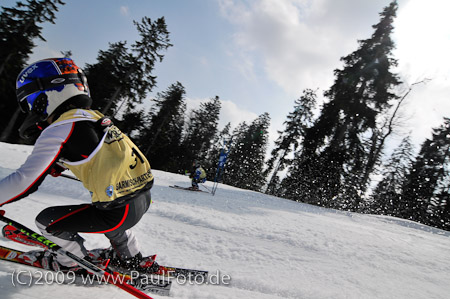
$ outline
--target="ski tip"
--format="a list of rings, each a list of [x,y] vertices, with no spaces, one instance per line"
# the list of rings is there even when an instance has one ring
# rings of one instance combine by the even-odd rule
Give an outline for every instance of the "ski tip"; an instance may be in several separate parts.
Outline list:
[[[0,216],[4,216],[5,215],[5,211],[4,210],[0,210]]]

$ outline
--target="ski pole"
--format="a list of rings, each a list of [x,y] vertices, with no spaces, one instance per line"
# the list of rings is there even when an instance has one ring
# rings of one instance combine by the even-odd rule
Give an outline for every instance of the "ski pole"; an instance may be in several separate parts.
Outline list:
[[[73,176],[61,173],[60,176],[66,178],[71,179],[76,181],[80,181],[79,179]]]
[[[208,190],[209,193],[212,193],[212,191],[207,187],[203,184],[200,185],[203,187],[207,190]]]
[[[75,255],[70,252],[63,249],[63,248],[39,234],[19,223],[15,221],[4,216],[6,211],[0,209],[0,221],[2,221],[17,228],[23,233],[34,240],[44,245],[51,251],[55,253],[63,255],[67,257],[76,262],[80,266],[91,273],[98,276],[104,276],[107,282],[116,286],[133,295],[138,298],[143,299],[153,299],[153,298],[121,280],[118,274],[112,274],[100,268],[86,260]]]

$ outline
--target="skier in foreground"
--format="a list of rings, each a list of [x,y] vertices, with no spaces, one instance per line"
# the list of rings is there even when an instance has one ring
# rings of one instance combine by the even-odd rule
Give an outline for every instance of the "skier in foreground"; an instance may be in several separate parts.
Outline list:
[[[83,244],[84,240],[78,233],[102,233],[110,240],[115,258],[110,262],[121,268],[151,272],[157,270],[159,266],[151,259],[142,257],[136,238],[130,228],[134,226],[148,209],[151,202],[150,189],[154,183],[149,163],[145,157],[131,140],[112,124],[111,120],[97,111],[90,110],[92,101],[85,75],[70,58],[50,58],[33,63],[20,72],[16,82],[17,98],[22,111],[27,112],[28,116],[19,130],[22,136],[28,136],[42,129],[31,154],[23,165],[12,174],[0,181],[0,206],[19,200],[36,191],[48,173],[57,176],[66,168],[70,169],[90,192],[92,197],[92,204],[49,207],[40,212],[36,218],[37,226],[45,237],[81,258],[89,255]],[[49,254],[41,254],[37,257],[41,259],[55,270],[69,270],[77,265],[65,256],[56,256],[57,264]]]

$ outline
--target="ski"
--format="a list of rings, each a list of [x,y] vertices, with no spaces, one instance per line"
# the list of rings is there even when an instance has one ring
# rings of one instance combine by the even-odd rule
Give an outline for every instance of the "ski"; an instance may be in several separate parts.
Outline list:
[[[198,189],[193,189],[190,187],[184,187],[176,185],[170,185],[169,187],[171,188],[190,191],[196,192],[200,192],[209,193],[209,192]]]
[[[159,270],[150,274],[153,276],[157,276],[162,277],[167,279],[180,278],[184,280],[202,282],[207,282],[208,272],[209,271],[184,268],[174,267],[159,265]],[[131,272],[123,269],[115,268],[113,266],[109,266],[109,269],[116,271],[120,273],[128,274]],[[139,271],[139,273],[146,274],[146,273]]]
[[[7,224],[2,228],[1,233],[2,231],[2,236],[8,239],[21,244],[32,246],[34,246],[46,249],[45,245],[28,237],[27,235],[23,233],[18,229],[11,225]]]
[[[6,247],[0,245],[0,260],[21,264],[35,269],[41,271],[47,271],[56,272],[57,278],[68,284],[87,285],[99,285],[106,284],[108,281],[97,275],[88,274],[84,271],[70,271],[65,273],[60,271],[58,272],[44,268],[38,260],[33,260],[27,257],[26,252]],[[148,292],[159,295],[168,296],[169,294],[172,282],[167,278],[159,278],[140,273],[135,273],[125,274],[117,272],[118,278],[116,279],[123,281],[141,291]]]
[[[55,254],[59,254],[67,257],[78,264],[82,268],[91,273],[100,277],[108,283],[117,287],[140,299],[152,299],[151,297],[124,281],[119,281],[120,275],[117,273],[111,273],[100,268],[86,260],[77,256],[39,234],[19,223],[11,219],[4,216],[6,211],[0,209],[0,220],[19,229],[23,233],[32,239],[41,243],[46,246],[49,251]]]
[[[184,279],[188,279],[190,281],[206,281],[208,275],[208,271],[203,270],[191,269],[161,265],[159,265],[159,270],[151,274],[170,278],[175,278],[180,277]],[[29,237],[18,229],[12,225],[6,224],[2,229],[2,235],[6,238],[15,242],[31,246],[44,247],[42,243],[36,241]],[[92,252],[98,250],[102,251],[103,249],[94,249],[90,251]],[[122,272],[117,269],[113,269],[117,272]],[[154,254],[152,259],[157,258]],[[141,273],[145,275],[147,273]]]
[[[203,270],[189,269],[176,267],[160,266],[160,270],[155,274],[159,275],[166,276],[173,278],[181,277],[186,278],[191,281],[207,281],[208,273],[208,271]]]

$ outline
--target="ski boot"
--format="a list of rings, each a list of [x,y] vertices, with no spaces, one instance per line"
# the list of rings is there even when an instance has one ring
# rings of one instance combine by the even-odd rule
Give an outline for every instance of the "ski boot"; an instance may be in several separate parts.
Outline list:
[[[118,269],[122,269],[127,272],[132,271],[137,271],[141,273],[150,274],[156,274],[159,270],[159,266],[155,260],[155,256],[143,257],[141,253],[131,258],[124,259],[118,258],[111,261],[112,267],[117,267]]]
[[[124,259],[120,258],[118,254],[111,248],[106,249],[96,249],[89,251],[89,255],[93,260],[97,260],[99,261],[107,259],[111,260],[109,261],[108,267],[113,270],[119,272],[125,272],[136,271],[147,274],[156,274],[159,270],[159,265],[155,262],[156,255],[151,256],[147,257],[143,257],[141,253],[131,258]]]
[[[109,267],[119,272],[126,272],[137,271],[141,273],[150,274],[156,274],[159,270],[159,265],[155,261],[156,255],[149,256],[144,258],[141,253],[139,253],[133,257],[124,259],[119,256],[115,251],[111,249],[105,254],[110,260]]]

